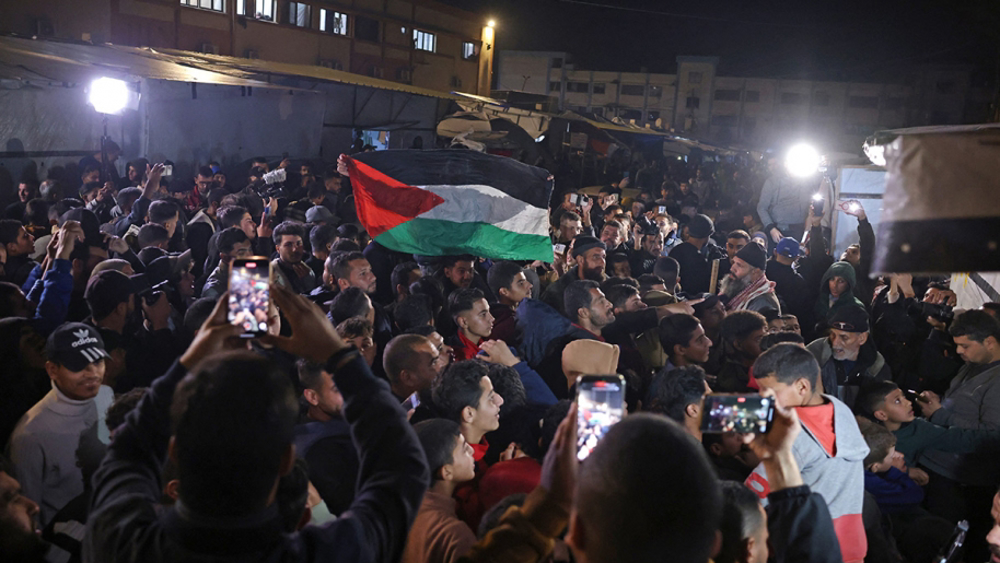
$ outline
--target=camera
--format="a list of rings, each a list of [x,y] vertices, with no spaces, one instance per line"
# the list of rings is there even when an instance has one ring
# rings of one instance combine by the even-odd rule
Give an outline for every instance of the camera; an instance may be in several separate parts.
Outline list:
[[[150,279],[147,274],[136,274],[131,277],[140,288],[136,294],[143,299],[147,306],[152,306],[159,298],[159,293],[164,292],[169,288],[169,280],[165,280],[155,284],[152,284]]]
[[[924,302],[914,302],[909,305],[908,310],[911,315],[916,316],[922,319],[928,317],[946,323],[950,322],[954,317],[953,307],[943,304],[936,304]]]

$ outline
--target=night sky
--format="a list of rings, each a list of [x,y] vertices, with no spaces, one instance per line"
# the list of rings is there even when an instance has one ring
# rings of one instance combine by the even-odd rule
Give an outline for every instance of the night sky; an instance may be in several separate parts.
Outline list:
[[[497,49],[563,50],[574,54],[577,68],[604,70],[674,72],[676,55],[713,55],[721,57],[719,73],[725,75],[842,80],[896,80],[903,68],[924,62],[973,63],[980,69],[979,81],[997,76],[1000,49],[1000,0],[923,0],[759,1],[701,0],[694,2],[673,2],[646,0],[444,0],[449,4],[497,18]]]

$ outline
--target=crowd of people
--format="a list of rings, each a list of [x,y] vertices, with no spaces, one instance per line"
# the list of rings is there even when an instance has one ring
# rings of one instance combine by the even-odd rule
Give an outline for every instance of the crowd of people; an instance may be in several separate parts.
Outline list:
[[[211,161],[182,178],[171,163],[128,162],[119,178],[114,146],[44,178],[24,177],[0,224],[0,430],[0,552],[4,561],[368,561],[417,563],[575,561],[791,561],[933,562],[953,546],[958,522],[968,521],[964,560],[1000,559],[1000,474],[993,460],[1000,443],[1000,304],[959,312],[946,279],[906,276],[870,277],[875,235],[860,201],[833,211],[856,221],[859,242],[835,257],[830,251],[829,218],[774,160],[753,164],[638,160],[620,180],[591,195],[556,188],[550,208],[553,261],[496,261],[473,255],[406,255],[371,241],[358,219],[345,166],[254,159],[244,182]],[[580,463],[576,382],[580,375],[623,375],[627,415],[604,435]],[[768,433],[703,432],[704,399],[708,393],[760,393],[776,404]],[[256,256],[270,261],[269,285],[244,279],[232,262]]]

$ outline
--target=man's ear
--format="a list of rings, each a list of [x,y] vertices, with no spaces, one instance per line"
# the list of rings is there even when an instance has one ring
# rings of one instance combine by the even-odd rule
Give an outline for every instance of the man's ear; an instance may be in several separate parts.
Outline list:
[[[340,278],[339,277],[336,281],[337,285],[341,291],[343,291],[350,287],[349,282],[348,280]]]
[[[119,303],[116,307],[115,312],[123,316],[127,315],[129,302],[125,301],[126,302]]]
[[[718,443],[714,443],[709,446],[709,450],[713,455],[717,456],[721,455],[722,451],[722,446]]]
[[[508,288],[501,287],[498,292],[501,297],[508,297],[510,292]]]
[[[454,466],[451,464],[445,464],[439,471],[441,479],[445,481],[452,481],[454,476]]]
[[[409,371],[404,369],[405,370],[401,370],[398,376],[398,380],[404,385],[409,386],[413,381],[413,376]]]
[[[765,562],[759,562],[754,559],[754,549],[756,546],[756,539],[752,536],[741,541],[742,548],[739,561],[746,563],[767,563]]]
[[[46,371],[49,377],[54,381],[58,370],[58,365],[51,361],[45,361],[45,367]]]
[[[314,406],[318,405],[319,401],[318,395],[315,390],[309,389],[304,389],[303,392],[303,396],[310,405]]]
[[[582,320],[585,318],[589,321],[591,314],[590,308],[584,308],[580,307],[582,308],[577,309],[577,316],[578,320]]]
[[[468,323],[466,319],[461,315],[456,315],[454,320],[457,326],[462,329],[468,329]]]
[[[684,409],[685,415],[690,418],[694,419],[698,417],[700,412],[700,406],[695,403],[691,403],[686,405]]]
[[[869,333],[864,331],[861,335],[860,339],[861,345],[863,345],[867,342],[869,337]]]
[[[465,406],[461,411],[462,421],[467,424],[471,424],[475,417],[475,409],[469,406]]]
[[[884,422],[887,420],[887,416],[885,412],[880,410],[874,410],[873,413],[874,418],[878,420],[879,421]]]

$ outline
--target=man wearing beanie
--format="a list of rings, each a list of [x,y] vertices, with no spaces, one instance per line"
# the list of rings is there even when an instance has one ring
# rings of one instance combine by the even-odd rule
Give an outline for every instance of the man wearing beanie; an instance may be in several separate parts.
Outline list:
[[[44,527],[67,502],[84,492],[83,473],[77,459],[101,459],[104,451],[96,452],[96,457],[77,450],[80,448],[104,448],[84,435],[96,432],[106,445],[107,439],[103,419],[113,399],[112,389],[102,385],[107,354],[100,334],[94,327],[81,323],[66,323],[55,330],[47,339],[45,368],[52,382],[52,390],[21,418],[10,439],[10,456],[21,482],[24,495],[37,503],[41,510],[39,520]]]
[[[584,280],[591,280],[601,283],[606,279],[605,271],[606,261],[606,245],[600,240],[592,236],[580,235],[573,239],[572,259],[571,269],[548,287],[541,296],[541,300],[565,315],[563,304],[563,292],[573,281]]]
[[[763,249],[759,245],[752,243],[743,247],[735,256],[729,274],[723,279],[720,294],[727,299],[726,306],[728,311],[744,310],[761,311],[768,309],[772,309],[780,313],[780,303],[774,291],[774,284],[767,279],[764,271],[766,267],[766,256]]]
[[[824,393],[835,396],[852,408],[861,387],[873,381],[891,381],[891,371],[869,335],[869,315],[863,307],[858,305],[848,305],[835,309],[828,320],[831,327],[829,337],[815,340],[807,346],[820,365]]]
[[[710,239],[714,229],[714,224],[708,216],[701,214],[697,214],[684,227],[683,242],[672,249],[668,255],[679,263],[681,275],[681,285],[684,292],[689,294],[709,292],[711,286],[712,266],[714,261],[719,260],[718,274],[724,274],[730,266],[725,250],[714,244]]]

